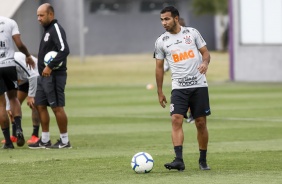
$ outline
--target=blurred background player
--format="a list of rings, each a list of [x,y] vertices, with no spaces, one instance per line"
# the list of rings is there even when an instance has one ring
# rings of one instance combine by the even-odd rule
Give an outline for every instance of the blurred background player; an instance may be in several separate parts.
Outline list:
[[[19,100],[21,105],[26,98],[28,104],[32,104],[34,103],[34,99],[37,87],[37,77],[39,76],[37,68],[37,60],[38,59],[33,56],[31,56],[33,60],[35,63],[35,68],[30,68],[26,66],[26,57],[23,53],[19,52],[15,52],[14,56],[15,60],[17,73],[18,83],[18,87],[17,96]],[[38,137],[40,122],[38,114],[36,108],[31,108],[32,112],[33,132],[31,137],[27,142],[28,144],[37,142],[39,138]],[[17,142],[16,131],[16,126],[15,124],[13,115],[10,109],[10,104],[7,96],[5,93],[6,101],[6,109],[11,121],[12,125],[12,135],[10,138],[12,142]],[[3,140],[2,139],[1,143],[5,143],[7,141]]]
[[[190,111],[190,109],[189,107],[187,114],[188,112],[188,118],[186,120],[187,123],[194,123],[194,119]],[[169,71],[170,67],[167,61],[168,60],[165,60],[164,65],[164,71],[167,72]],[[178,21],[179,21],[180,26],[186,27],[186,25],[184,20],[181,16]]]
[[[18,86],[17,79],[17,75],[14,57],[14,51],[15,53],[14,44],[18,49],[18,50],[25,54],[26,58],[26,64],[34,68],[34,62],[28,50],[24,44],[21,39],[20,34],[17,23],[13,20],[6,17],[0,16],[0,123],[2,131],[6,141],[2,148],[5,149],[12,149],[14,148],[13,144],[10,139],[10,133],[9,126],[10,128],[9,118],[6,111],[6,101],[4,93],[6,92],[10,102],[11,106],[11,110],[14,116],[14,119],[16,126],[17,145],[22,147],[25,143],[25,141],[21,124],[22,112],[20,103],[17,97],[17,90]]]

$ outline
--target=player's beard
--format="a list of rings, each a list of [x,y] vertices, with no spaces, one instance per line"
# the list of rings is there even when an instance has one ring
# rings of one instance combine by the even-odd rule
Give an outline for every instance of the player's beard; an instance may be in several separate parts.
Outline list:
[[[174,19],[173,22],[172,26],[168,29],[167,30],[168,32],[173,33],[174,33],[177,27],[176,25],[177,25]]]

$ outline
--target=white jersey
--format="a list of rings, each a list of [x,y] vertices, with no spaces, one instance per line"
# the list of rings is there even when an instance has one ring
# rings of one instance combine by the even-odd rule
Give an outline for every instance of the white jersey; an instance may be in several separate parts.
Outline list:
[[[34,97],[36,92],[37,86],[37,77],[39,76],[37,66],[37,58],[33,56],[31,56],[33,60],[35,63],[35,68],[33,69],[27,66],[26,61],[26,57],[23,53],[19,52],[15,52],[14,57],[16,65],[17,74],[18,80],[18,84],[19,86],[29,82],[29,85],[28,96],[33,97]]]
[[[4,67],[15,66],[14,58],[14,54],[15,50],[14,49],[14,45],[12,36],[18,34],[20,34],[17,23],[13,20],[5,17],[0,16],[0,67]]]
[[[197,69],[202,62],[202,57],[199,49],[206,45],[206,43],[200,34],[196,29],[189,27],[181,27],[181,31],[176,34],[172,34],[168,32],[163,33],[156,41],[155,46],[155,51],[154,55],[156,59],[164,60],[165,59],[168,63],[171,69],[172,89],[194,88],[197,87],[204,87],[208,86],[207,81],[205,75],[200,73],[198,69]]]

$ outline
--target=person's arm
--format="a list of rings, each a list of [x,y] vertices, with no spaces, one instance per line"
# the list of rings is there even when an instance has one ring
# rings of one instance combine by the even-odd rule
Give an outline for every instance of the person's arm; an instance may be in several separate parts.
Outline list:
[[[27,65],[32,66],[30,67],[34,68],[35,64],[31,56],[26,47],[23,43],[20,37],[20,34],[16,34],[12,36],[15,44],[19,50],[20,51],[26,55],[26,61]]]
[[[163,84],[164,68],[163,70],[164,60],[162,59],[156,59],[156,77],[157,91],[160,105],[164,108],[165,108],[167,101],[165,95],[164,95],[162,90]]]
[[[52,32],[52,36],[51,38],[53,41],[54,45],[58,50],[58,52],[56,56],[48,65],[48,66],[52,71],[54,67],[56,67],[63,61],[65,62],[67,57],[69,54],[70,53],[69,48],[66,37],[65,31],[59,27],[57,28],[59,29],[54,29],[54,32]]]
[[[199,66],[198,69],[201,74],[206,74],[208,69],[208,66],[210,62],[210,54],[206,46],[204,46],[199,49],[199,50],[202,56],[202,62]]]
[[[35,102],[34,98],[36,93],[37,87],[37,76],[32,76],[34,77],[30,77],[29,80],[29,87],[27,100],[27,104],[30,108],[34,108],[34,104]]]

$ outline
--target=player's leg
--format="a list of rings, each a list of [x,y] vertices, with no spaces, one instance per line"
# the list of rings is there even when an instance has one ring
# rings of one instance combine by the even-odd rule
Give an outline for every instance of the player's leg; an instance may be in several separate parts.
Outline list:
[[[2,148],[5,149],[12,149],[14,148],[13,144],[10,139],[9,120],[6,109],[6,99],[4,94],[7,89],[11,89],[10,88],[12,82],[13,83],[10,79],[9,75],[8,75],[10,71],[10,67],[6,67],[4,68],[0,68],[0,124],[5,140],[5,142]],[[8,83],[9,88],[7,86]]]
[[[197,88],[196,95],[192,96],[193,100],[191,104],[191,110],[195,118],[195,125],[197,129],[197,137],[199,148],[200,153],[199,162],[199,166],[201,170],[210,170],[209,166],[207,164],[207,158],[206,160],[207,155],[208,143],[209,137],[207,125],[207,121],[206,116],[210,115],[210,110],[208,94],[208,89],[206,88]]]
[[[17,142],[16,131],[16,127],[12,113],[10,109],[10,103],[6,93],[3,95],[5,95],[6,109],[7,114],[12,125],[12,136],[11,134],[10,138],[12,142]],[[0,142],[2,143],[6,143],[6,140],[5,139]]]
[[[22,91],[17,90],[17,97],[20,103],[21,105],[27,96],[27,93]],[[14,136],[15,134],[16,129],[16,125],[15,121],[12,121],[12,130]],[[14,120],[14,117],[12,113],[13,118]]]
[[[6,110],[6,100],[4,94],[4,92],[0,90],[0,123],[1,127],[5,140],[4,145],[1,147],[4,149],[13,149],[14,147],[12,142],[10,138],[9,121],[9,119]],[[0,88],[2,88],[2,87],[0,83]],[[1,84],[1,80],[0,78],[0,82]]]
[[[49,113],[47,108],[48,104],[48,102],[46,94],[49,92],[45,91],[45,89],[49,87],[48,84],[49,79],[47,79],[51,77],[43,77],[39,76],[37,83],[38,82],[36,94],[35,99],[35,106],[38,113],[38,116],[40,120],[41,124],[42,134],[41,132],[41,137],[36,143],[30,144],[27,146],[31,149],[37,149],[46,148],[46,146],[50,146],[51,145],[49,129],[50,118]],[[52,91],[52,85],[51,88],[48,90]]]
[[[39,114],[36,108],[33,108],[32,111],[32,116],[33,128],[32,137],[30,143],[35,142],[37,142],[39,138],[39,134],[40,122]]]
[[[16,67],[6,67],[6,71],[5,69],[6,74],[5,79],[5,83],[7,88],[7,92],[6,92],[9,99],[11,111],[14,117],[15,122],[16,126],[17,146],[23,146],[25,143],[23,132],[21,124],[22,119],[21,121],[22,115],[21,106],[19,101],[17,97],[17,76]]]
[[[66,83],[66,76],[53,76],[53,82],[55,86],[54,95],[54,96],[49,95],[48,100],[49,102],[53,102],[55,103],[50,104],[56,118],[57,123],[60,133],[60,138],[57,143],[56,143],[49,148],[71,148],[71,146],[69,140],[67,127],[68,125],[68,119],[64,109],[65,103],[65,96],[64,92]]]
[[[25,142],[25,141],[22,128],[21,121],[22,116],[21,107],[20,103],[17,97],[17,91],[16,89],[14,90],[7,91],[7,96],[8,96],[11,108],[11,111],[13,116],[16,129],[17,145],[19,146],[23,146]]]
[[[187,96],[184,91],[186,90],[173,90],[172,92],[170,108],[172,127],[172,131],[171,135],[172,137],[172,141],[174,148],[175,154],[176,156],[173,162],[169,163],[166,163],[164,166],[168,169],[177,169],[177,170],[181,171],[185,169],[185,165],[183,159],[183,147],[184,135],[182,126],[183,124],[183,118],[187,116],[186,114],[188,107],[188,103]]]
[[[32,108],[34,109],[31,109],[32,113],[32,119],[33,131],[30,139],[28,140],[27,141],[28,144],[36,143],[39,139],[39,134],[38,136],[40,124],[38,113],[36,108]],[[28,82],[19,86],[17,94],[17,96],[21,104],[22,104],[27,97],[28,96],[29,84]]]
[[[60,134],[64,134],[68,132],[67,131],[68,119],[66,114],[64,110],[64,107],[56,107],[52,108],[52,109],[55,115],[57,123],[60,133]]]
[[[42,130],[41,137],[37,142],[29,144],[28,147],[31,149],[37,149],[46,148],[47,146],[51,146],[50,136],[49,129],[50,118],[49,113],[47,107],[48,106],[41,105],[37,105],[36,108],[38,112]]]
[[[36,108],[33,108],[31,109],[32,113],[32,120],[33,130],[31,136],[32,137],[28,140],[27,141],[28,144],[32,144],[37,142],[39,139],[39,135],[40,121],[39,114]]]
[[[199,164],[200,164],[199,166],[201,170],[207,170],[211,169],[207,166],[207,161],[206,156],[207,158],[207,152],[209,136],[207,127],[206,123],[206,116],[202,117],[199,117],[195,119],[195,123],[197,130],[197,137],[199,148],[200,153]]]

